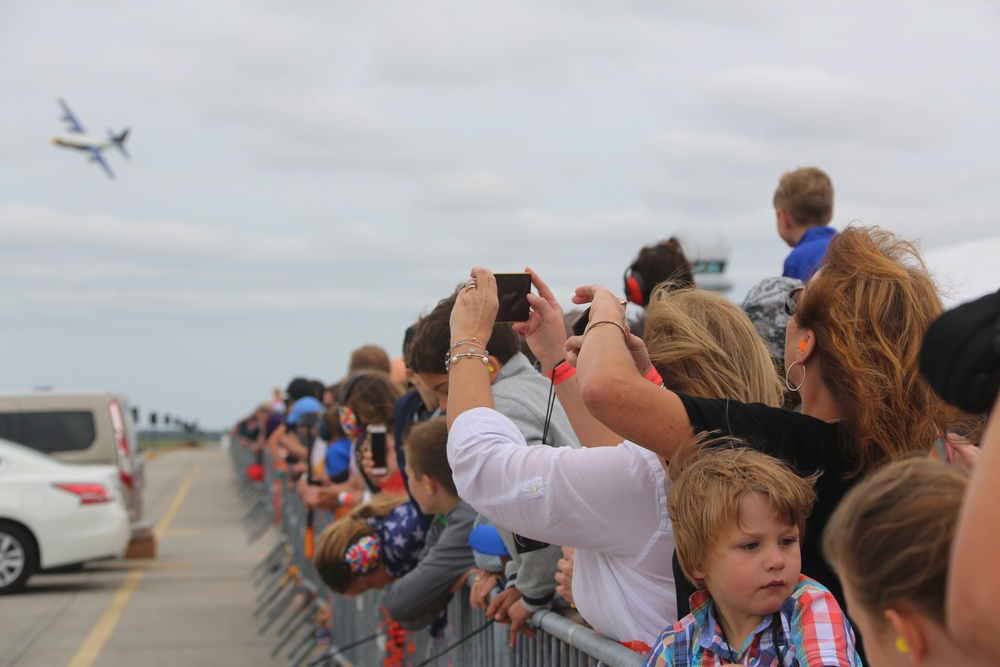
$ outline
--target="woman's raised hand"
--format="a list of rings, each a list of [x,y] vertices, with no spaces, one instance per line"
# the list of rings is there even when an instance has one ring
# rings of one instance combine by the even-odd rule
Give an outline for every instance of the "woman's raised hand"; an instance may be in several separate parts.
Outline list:
[[[514,330],[525,337],[532,352],[541,364],[541,372],[548,373],[557,364],[565,358],[564,346],[567,338],[562,309],[545,282],[530,268],[524,269],[531,275],[532,283],[537,291],[537,295],[529,293],[528,298],[532,310],[526,322],[513,324]]]
[[[496,281],[492,272],[482,267],[474,267],[470,274],[470,278],[459,291],[450,319],[451,341],[478,339],[483,344],[491,338],[498,308],[498,302]]]
[[[615,318],[624,325],[627,301],[607,289],[597,285],[585,285],[577,288],[572,300],[576,304],[591,303],[590,323],[601,320]]]

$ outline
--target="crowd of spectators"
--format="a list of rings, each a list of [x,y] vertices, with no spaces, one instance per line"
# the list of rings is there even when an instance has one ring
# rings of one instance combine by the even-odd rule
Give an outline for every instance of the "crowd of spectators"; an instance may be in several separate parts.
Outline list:
[[[300,376],[238,425],[243,444],[264,452],[310,509],[332,511],[336,519],[316,540],[314,565],[329,589],[345,597],[380,588],[389,616],[406,628],[440,634],[451,595],[469,595],[472,606],[509,625],[511,642],[531,632],[531,614],[546,607],[573,615],[603,635],[647,655],[648,665],[797,665],[994,664],[1000,660],[995,627],[1000,586],[983,550],[997,545],[996,533],[966,524],[997,520],[997,476],[1000,427],[983,429],[987,415],[962,411],[941,399],[918,369],[925,332],[942,313],[941,300],[914,244],[888,231],[856,224],[833,230],[833,184],[819,168],[785,173],[774,196],[778,235],[793,248],[781,276],[765,277],[739,305],[699,286],[677,238],[644,247],[624,275],[625,298],[596,284],[577,288],[572,304],[589,308],[576,333],[545,281],[531,269],[530,315],[521,323],[497,322],[497,283],[491,270],[479,267],[404,333],[402,359],[394,360],[376,345],[355,349],[345,377],[329,386]],[[949,570],[949,552],[958,533],[957,556],[978,569],[964,574]],[[973,503],[958,520],[973,470]],[[643,312],[627,318],[629,301]]]

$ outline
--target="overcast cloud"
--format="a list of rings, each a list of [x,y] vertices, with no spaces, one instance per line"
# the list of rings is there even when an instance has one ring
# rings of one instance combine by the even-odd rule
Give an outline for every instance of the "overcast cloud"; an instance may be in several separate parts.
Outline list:
[[[214,0],[127,4],[108,0],[8,1],[0,6],[0,207],[0,337],[4,342],[0,391],[43,386],[122,389],[141,407],[225,427],[299,373],[332,382],[343,376],[351,348],[375,342],[397,355],[404,329],[480,264],[499,270],[538,269],[565,304],[576,285],[595,282],[621,291],[621,274],[641,246],[676,233],[693,253],[723,241],[729,248],[734,301],[761,278],[779,273],[787,249],[775,233],[771,195],[783,170],[817,165],[831,173],[837,192],[834,226],[877,223],[933,249],[996,235],[1000,170],[996,120],[1000,115],[998,9],[987,0],[794,2],[549,0],[469,3],[454,1],[355,3]],[[109,152],[114,181],[80,155],[48,144],[63,129],[56,100],[62,97],[91,132],[130,127],[130,160]]]

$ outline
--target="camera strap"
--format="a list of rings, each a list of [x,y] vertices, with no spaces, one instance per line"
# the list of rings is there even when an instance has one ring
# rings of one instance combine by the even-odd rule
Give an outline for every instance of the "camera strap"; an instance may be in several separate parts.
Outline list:
[[[515,549],[519,555],[543,549],[549,547],[550,543],[545,542],[524,537],[516,533],[512,533],[515,544]],[[554,386],[554,379],[550,375],[550,387],[547,402],[547,406],[542,435],[542,444],[547,445],[547,437],[549,429],[555,401]]]
[[[550,387],[547,402],[547,406],[542,435],[542,443],[547,445],[547,437],[555,402],[554,385],[554,374],[550,374]]]

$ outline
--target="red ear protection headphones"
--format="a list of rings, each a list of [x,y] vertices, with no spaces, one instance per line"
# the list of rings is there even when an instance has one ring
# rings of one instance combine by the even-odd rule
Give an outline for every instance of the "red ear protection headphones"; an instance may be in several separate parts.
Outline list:
[[[634,263],[625,271],[624,278],[624,284],[626,297],[630,302],[643,307],[647,305],[649,293],[652,291],[652,286],[647,287],[647,282],[643,275],[636,269],[636,263]],[[657,245],[669,248],[673,246],[673,241],[668,239]],[[647,251],[657,246],[651,246],[643,249]],[[640,252],[641,258],[644,252]]]
[[[643,307],[646,305],[645,292],[645,282],[641,274],[631,267],[625,271],[624,280],[625,293],[628,300],[635,304]]]

